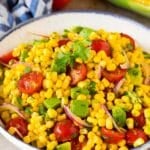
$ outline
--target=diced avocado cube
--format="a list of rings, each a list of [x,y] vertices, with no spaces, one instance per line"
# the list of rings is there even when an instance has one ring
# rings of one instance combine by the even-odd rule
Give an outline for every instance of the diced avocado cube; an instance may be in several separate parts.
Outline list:
[[[82,117],[86,117],[87,116],[89,111],[88,106],[88,101],[84,100],[73,100],[71,103],[71,109],[72,113],[73,113],[78,116],[82,118]]]
[[[44,105],[47,109],[52,108],[56,108],[61,104],[61,100],[55,97],[47,99],[44,101]]]
[[[85,27],[80,31],[80,35],[85,38],[88,39],[91,33],[95,31],[94,30],[90,28]]]
[[[67,142],[57,145],[56,150],[71,150],[71,143],[70,142]]]

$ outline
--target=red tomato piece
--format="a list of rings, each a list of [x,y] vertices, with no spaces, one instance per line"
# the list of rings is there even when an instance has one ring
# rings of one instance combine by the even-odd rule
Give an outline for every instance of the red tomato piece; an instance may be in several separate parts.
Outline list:
[[[16,117],[18,118],[9,119],[11,120],[6,124],[6,128],[7,130],[11,127],[15,127],[21,134],[23,137],[27,135],[28,133],[27,125],[28,125],[27,121],[24,119],[20,117]]]
[[[72,86],[76,85],[78,82],[83,80],[86,79],[87,73],[87,68],[85,64],[75,64],[75,65],[71,70],[69,74],[70,74],[72,80],[71,83]]]
[[[54,0],[53,3],[52,9],[53,8],[55,10],[59,10],[65,7],[71,0]]]
[[[141,111],[140,115],[136,117],[133,116],[133,117],[135,121],[135,126],[138,128],[142,128],[145,124],[145,120],[144,113],[145,112]]]
[[[83,144],[84,143],[80,143],[78,139],[79,138],[76,138],[72,140],[71,143],[71,150],[82,150]]]
[[[91,46],[92,50],[95,50],[96,52],[103,51],[108,55],[106,56],[110,56],[111,54],[110,46],[109,43],[103,40],[99,39],[95,40],[93,40]]]
[[[131,44],[134,50],[135,48],[135,43],[134,39],[130,36],[124,33],[119,34],[123,37],[128,38],[129,39]]]
[[[136,128],[134,129],[128,130],[126,133],[126,138],[127,144],[132,146],[137,139],[140,138],[141,138],[146,142],[148,139],[147,135],[146,135],[142,129],[138,129]]]
[[[76,126],[74,124],[71,120],[67,119],[56,123],[55,127],[54,128],[54,133],[56,137],[56,139],[60,142],[70,141],[71,140],[77,137],[79,133],[79,128]]]
[[[68,39],[61,39],[63,40],[59,40],[58,45],[60,47],[67,44],[70,40]]]
[[[112,144],[116,144],[125,138],[125,133],[121,133],[116,131],[107,129],[103,127],[102,126],[101,131],[102,136],[106,142]]]
[[[31,72],[27,73],[22,76],[21,77],[18,83],[18,87],[21,92],[24,93],[28,94],[32,94],[41,90],[42,86],[43,79],[43,75],[41,73],[37,72]]]
[[[118,68],[114,71],[108,71],[104,69],[102,69],[101,73],[103,77],[104,77],[111,82],[117,82],[122,79],[125,75],[126,73],[126,69],[122,69]]]
[[[4,63],[8,64],[11,59],[15,59],[17,58],[12,55],[12,51],[8,53],[1,56],[0,57],[0,61],[2,61]]]

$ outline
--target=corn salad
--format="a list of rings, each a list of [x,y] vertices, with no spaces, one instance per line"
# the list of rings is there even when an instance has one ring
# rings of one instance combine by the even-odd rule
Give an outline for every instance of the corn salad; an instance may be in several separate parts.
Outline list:
[[[107,150],[127,150],[132,147],[137,147],[147,142],[150,136],[150,58],[150,54],[142,51],[144,50],[135,43],[134,39],[125,33],[109,32],[102,29],[97,30],[86,27],[74,27],[66,30],[65,29],[63,35],[55,32],[48,36],[44,36],[39,40],[27,43],[23,43],[16,47],[10,53],[0,57],[0,87],[0,118],[4,124],[4,128],[10,133],[26,143],[41,149],[54,150]]]

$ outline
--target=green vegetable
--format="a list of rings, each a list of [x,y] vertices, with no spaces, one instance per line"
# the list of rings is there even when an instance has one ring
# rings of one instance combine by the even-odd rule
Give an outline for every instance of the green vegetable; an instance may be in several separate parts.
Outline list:
[[[25,60],[28,56],[28,50],[23,50],[22,52],[21,50],[20,61],[22,62],[26,61]]]
[[[131,10],[147,17],[150,18],[150,2],[148,2],[147,0],[143,1],[139,2],[135,0],[107,0],[114,4],[121,7]],[[146,2],[147,1],[147,4],[146,3]],[[145,2],[145,4],[143,3]]]
[[[138,97],[136,93],[132,91],[129,91],[124,94],[127,95],[130,99],[131,103],[135,104],[136,103],[142,103],[141,99]]]
[[[91,81],[88,85],[87,87],[89,91],[90,94],[92,95],[96,93],[96,83],[93,81]]]
[[[88,39],[91,33],[95,31],[94,30],[90,28],[84,27],[83,27],[80,32],[79,34],[86,39]]]
[[[150,59],[150,54],[146,52],[143,52],[145,60],[146,59]]]
[[[52,108],[56,108],[61,104],[61,100],[55,97],[49,99],[47,99],[44,101],[44,105],[47,109]]]
[[[24,72],[24,73],[28,73],[32,71],[32,68],[28,66],[26,66]]]
[[[85,88],[75,87],[73,88],[71,88],[71,97],[72,99],[76,99],[79,94],[83,94],[88,95],[89,94],[89,90]]]
[[[26,107],[25,109],[25,113],[29,114],[29,116],[32,112],[31,107]]]
[[[84,100],[73,100],[71,103],[71,109],[72,113],[73,113],[78,116],[82,118],[82,117],[86,117],[87,116],[89,112],[88,105],[88,101]]]
[[[45,106],[41,104],[39,107],[39,114],[41,115],[45,115],[46,113],[46,108],[44,107]]]
[[[51,67],[53,72],[54,71],[55,71],[59,73],[63,73],[67,71],[66,70],[67,64],[68,66],[71,62],[71,54],[70,53],[66,53],[60,52],[56,55],[58,56],[54,59],[54,62],[53,62]]]
[[[73,44],[73,58],[80,58],[84,61],[86,61],[88,58],[90,54],[90,51],[89,46],[88,48],[86,44],[89,44],[84,42],[86,41],[82,42],[84,41],[80,42],[82,41],[75,41]]]
[[[22,98],[21,97],[17,97],[17,99],[16,99],[18,104],[21,106],[22,106]]]
[[[132,84],[136,85],[140,85],[142,82],[143,81],[141,68],[137,65],[138,66],[133,67],[135,68],[130,68],[128,69],[128,73],[130,77],[130,79],[132,83]]]
[[[71,150],[71,143],[70,142],[67,142],[57,145],[56,150]]]
[[[120,108],[122,107],[116,106],[114,107],[113,107],[112,111],[112,115],[115,121],[118,125],[118,126],[122,127],[125,126],[126,122],[126,111],[125,113],[124,109]]]

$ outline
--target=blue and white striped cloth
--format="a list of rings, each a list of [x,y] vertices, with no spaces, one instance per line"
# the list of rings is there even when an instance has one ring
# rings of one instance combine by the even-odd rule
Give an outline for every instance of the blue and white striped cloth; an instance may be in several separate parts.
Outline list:
[[[37,17],[41,16],[45,14],[49,14],[51,11],[52,1],[54,0],[0,0],[0,37],[1,37],[9,30],[15,26],[15,25],[27,20],[31,18]]]

